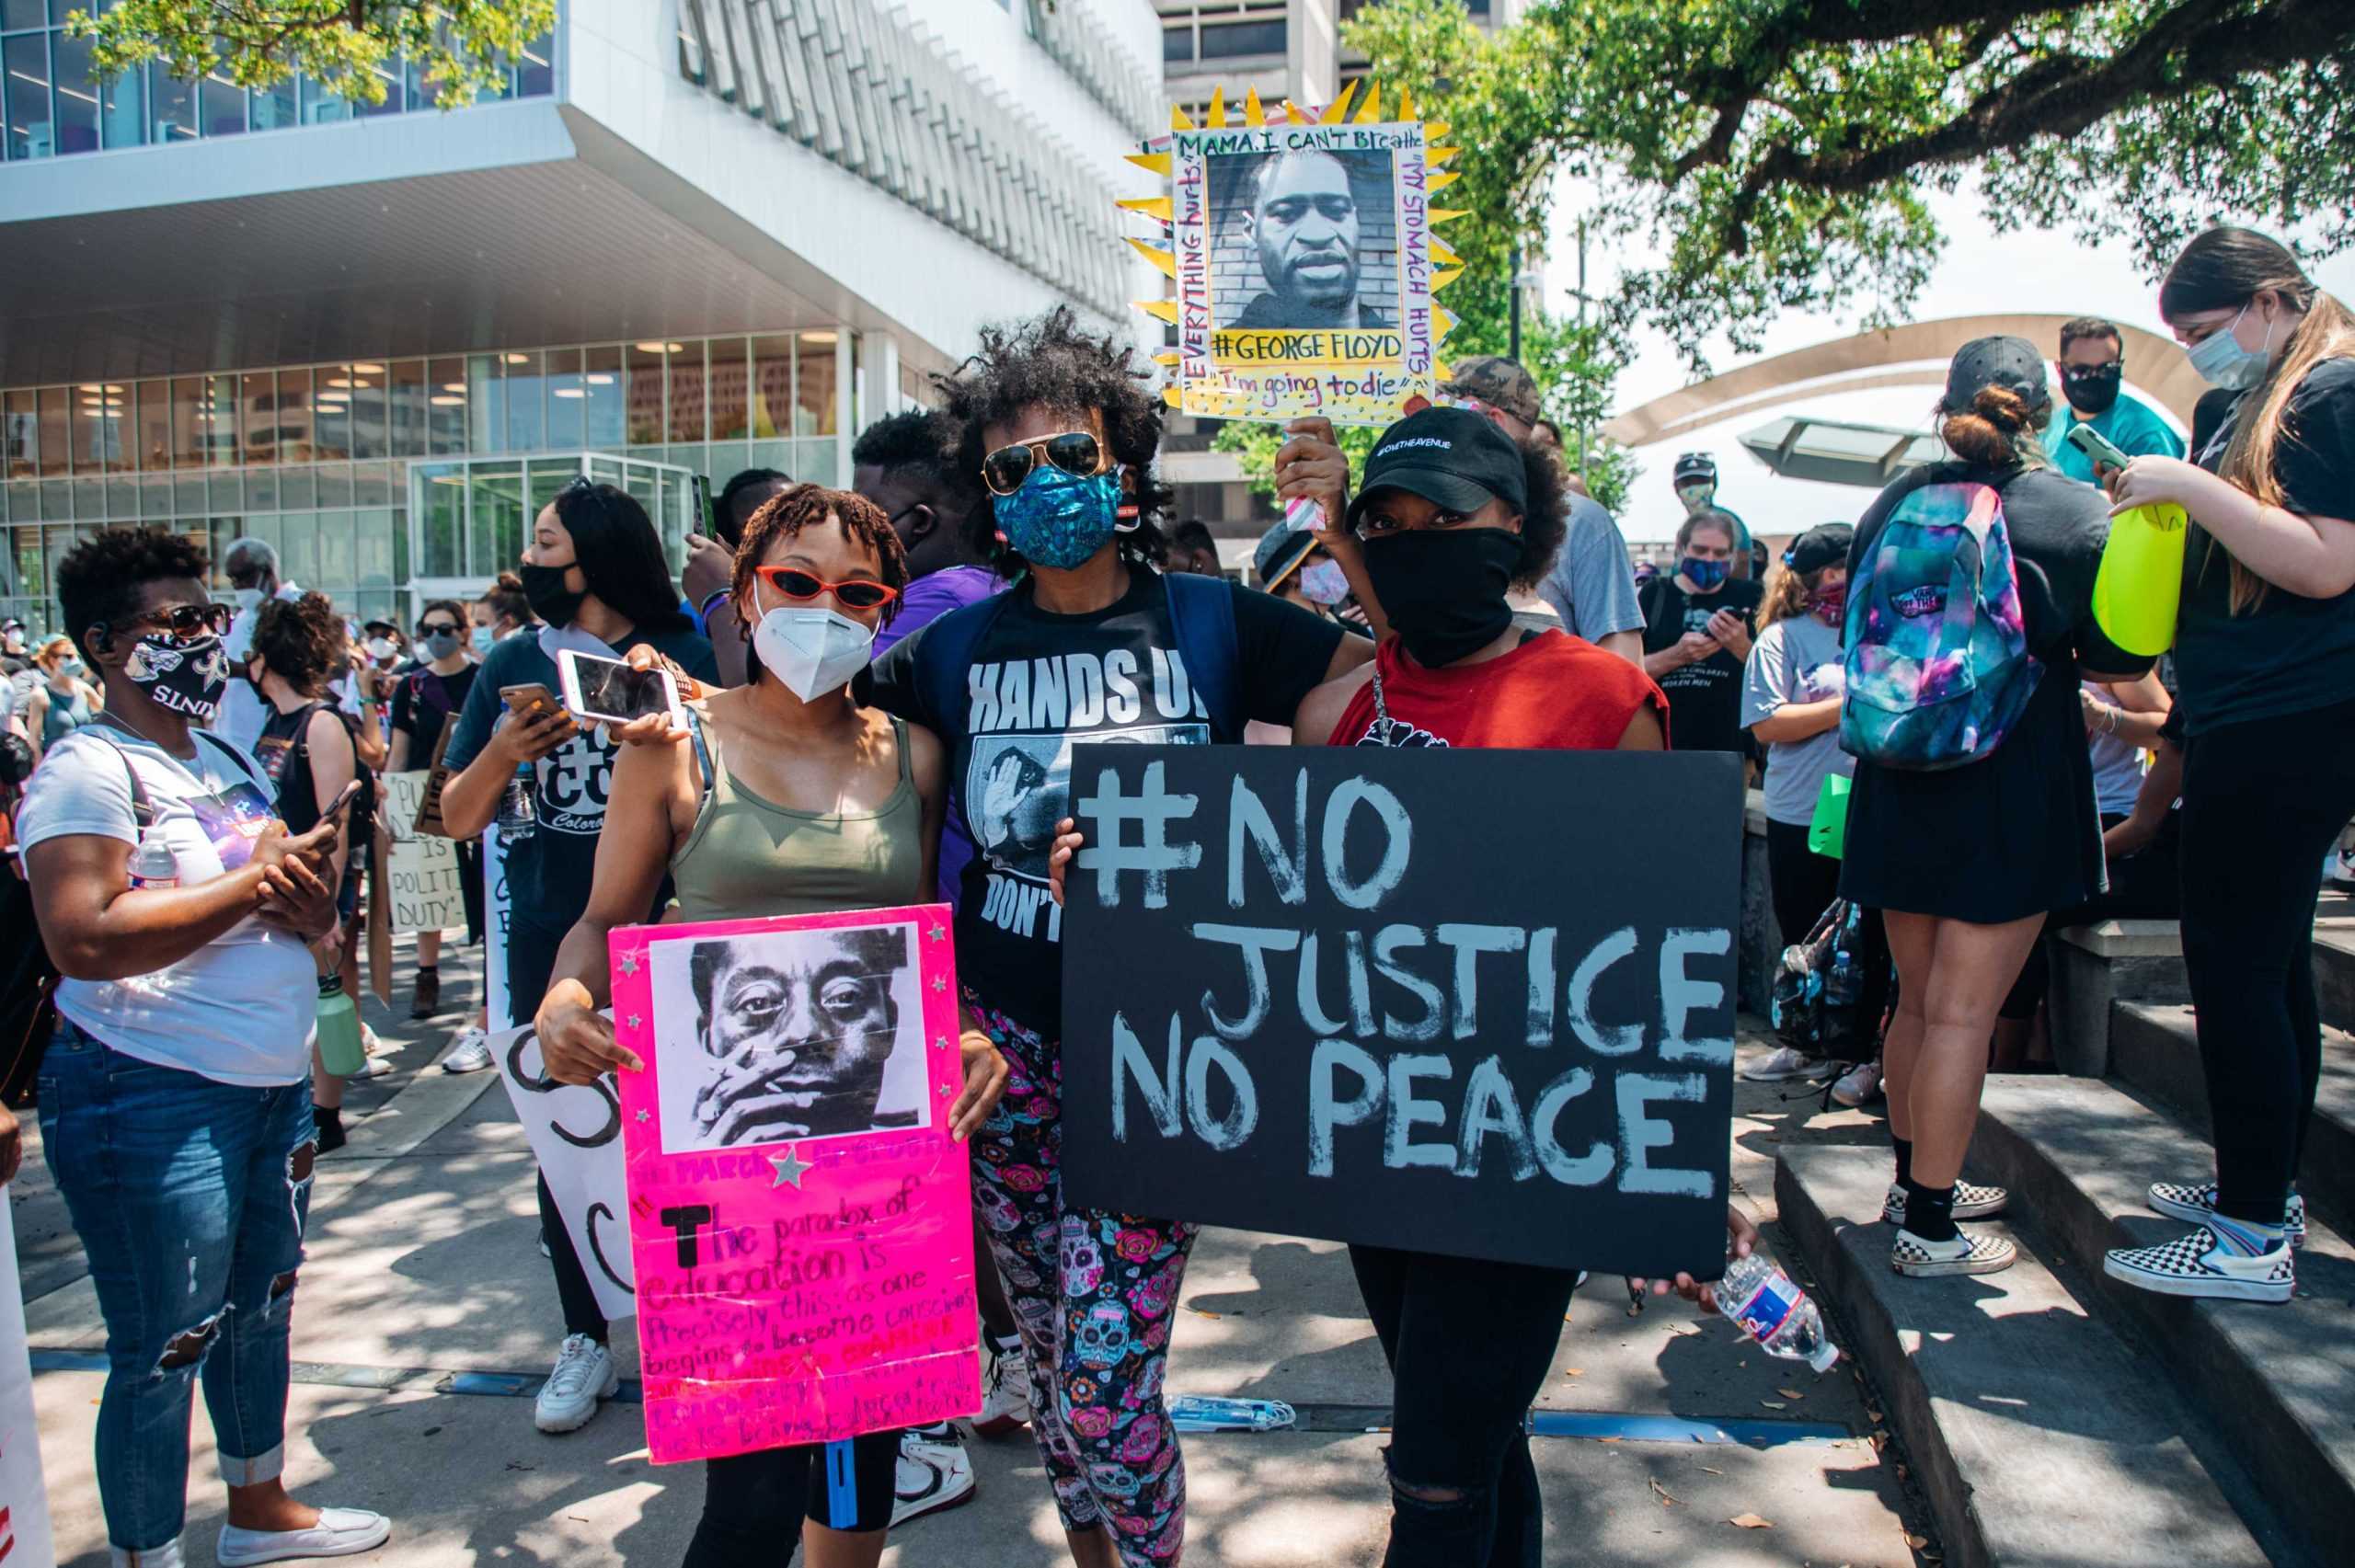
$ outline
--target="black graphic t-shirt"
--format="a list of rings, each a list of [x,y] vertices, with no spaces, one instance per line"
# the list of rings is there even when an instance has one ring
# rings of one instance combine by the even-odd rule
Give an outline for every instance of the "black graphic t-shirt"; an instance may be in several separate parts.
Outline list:
[[[965,674],[961,712],[934,714],[916,670],[930,626],[897,645],[872,668],[868,697],[877,705],[936,730],[949,749],[954,806],[978,851],[965,870],[956,928],[959,977],[994,1007],[1051,1039],[1061,1036],[1060,910],[1050,897],[1047,863],[1057,822],[1069,816],[1071,748],[1075,741],[1178,744],[1235,743],[1241,736],[1219,731],[1176,643],[1164,578],[1138,569],[1122,598],[1101,612],[1066,616],[1039,610],[1027,583],[1008,591]],[[1333,624],[1258,590],[1234,587],[1238,706],[1236,719],[1288,725],[1305,694],[1323,681],[1341,634]]]
[[[1744,750],[1745,734],[1739,723],[1743,663],[1722,647],[1707,658],[1666,672],[1657,680],[1670,704],[1669,740],[1674,750]],[[1646,619],[1643,646],[1647,655],[1674,647],[1687,632],[1706,631],[1709,620],[1721,610],[1730,610],[1745,618],[1755,636],[1756,612],[1763,597],[1760,584],[1745,579],[1729,579],[1717,592],[1703,597],[1690,596],[1665,574],[1644,585],[1638,600]]]

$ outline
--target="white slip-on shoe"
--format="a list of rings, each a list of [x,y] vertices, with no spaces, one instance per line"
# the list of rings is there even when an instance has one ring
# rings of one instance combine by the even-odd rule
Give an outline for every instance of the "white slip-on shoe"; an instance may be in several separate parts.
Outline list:
[[[388,1539],[390,1526],[386,1516],[366,1510],[324,1506],[317,1524],[304,1530],[258,1531],[224,1525],[217,1543],[216,1557],[223,1568],[240,1568],[283,1560],[343,1556],[372,1551]]]

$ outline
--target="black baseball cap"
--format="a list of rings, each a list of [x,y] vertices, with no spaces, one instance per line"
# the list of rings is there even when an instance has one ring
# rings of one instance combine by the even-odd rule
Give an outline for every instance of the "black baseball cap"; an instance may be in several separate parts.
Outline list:
[[[1359,494],[1351,499],[1347,522],[1354,528],[1370,495],[1382,488],[1400,488],[1454,512],[1474,512],[1492,498],[1500,499],[1517,515],[1527,511],[1525,468],[1520,448],[1484,416],[1463,408],[1432,406],[1396,422],[1383,432],[1362,471]]]
[[[1949,411],[1970,411],[1979,392],[1990,386],[2000,386],[2016,393],[2031,410],[2048,401],[2051,395],[2044,361],[2033,344],[2019,337],[2000,335],[1977,338],[1963,346],[1951,360],[1943,406]]]
[[[1798,536],[1782,553],[1783,564],[1803,577],[1828,566],[1846,560],[1855,536],[1853,527],[1845,522],[1829,522],[1815,526]]]
[[[1682,454],[1676,461],[1672,474],[1672,484],[1680,484],[1689,478],[1706,478],[1713,481],[1717,477],[1718,470],[1713,455],[1703,451]]]

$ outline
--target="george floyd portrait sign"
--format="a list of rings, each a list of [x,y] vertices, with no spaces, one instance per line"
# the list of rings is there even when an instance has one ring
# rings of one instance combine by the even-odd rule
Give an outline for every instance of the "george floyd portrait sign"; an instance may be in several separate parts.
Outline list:
[[[981,1404],[968,1148],[951,1140],[948,1111],[961,1079],[950,910],[945,905],[798,917],[621,928],[610,933],[615,1034],[647,1066],[617,1076],[649,1448],[657,1464],[848,1436],[972,1413]]]
[[[1728,1180],[1742,779],[1732,754],[1085,747],[1074,749],[1072,809],[1084,836],[1065,910],[1064,1182],[1074,1205],[1427,1252],[1644,1276],[1719,1273]]]

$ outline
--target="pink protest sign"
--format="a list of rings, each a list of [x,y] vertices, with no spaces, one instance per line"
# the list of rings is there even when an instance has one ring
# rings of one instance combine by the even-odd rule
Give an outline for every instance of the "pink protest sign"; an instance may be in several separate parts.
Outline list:
[[[981,1407],[968,1146],[951,1141],[948,1113],[960,1083],[958,999],[948,905],[622,929],[610,934],[615,1029],[647,1070],[618,1073],[649,1441],[657,1464],[819,1441],[971,1414]]]

